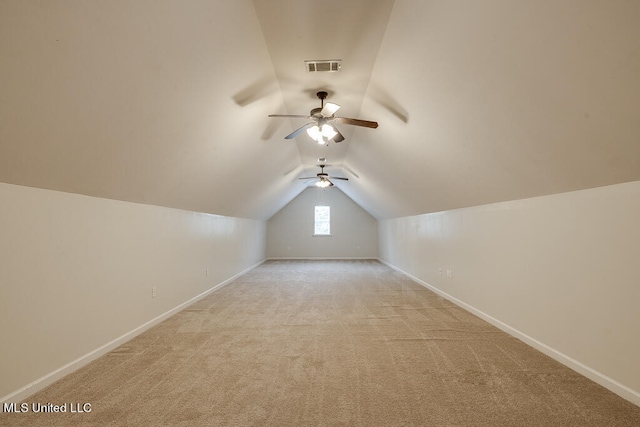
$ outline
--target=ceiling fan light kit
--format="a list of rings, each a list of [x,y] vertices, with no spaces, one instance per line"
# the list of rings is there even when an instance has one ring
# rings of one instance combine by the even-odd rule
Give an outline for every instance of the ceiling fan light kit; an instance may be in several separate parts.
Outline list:
[[[325,188],[334,185],[327,179],[320,179],[315,185],[320,188]]]
[[[307,129],[307,134],[321,145],[327,144],[330,140],[334,138],[337,134],[336,130],[329,124],[323,124],[321,128],[317,125],[315,125]]]

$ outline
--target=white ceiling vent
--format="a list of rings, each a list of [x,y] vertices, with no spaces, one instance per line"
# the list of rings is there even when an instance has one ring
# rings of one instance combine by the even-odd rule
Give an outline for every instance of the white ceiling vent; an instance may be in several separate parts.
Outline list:
[[[304,62],[308,72],[336,72],[340,70],[341,66],[342,60],[308,60]]]

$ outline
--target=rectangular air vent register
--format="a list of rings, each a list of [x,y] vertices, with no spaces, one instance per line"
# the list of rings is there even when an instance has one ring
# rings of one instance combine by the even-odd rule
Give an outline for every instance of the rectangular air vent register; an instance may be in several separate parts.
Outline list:
[[[340,71],[342,60],[309,60],[305,61],[305,66],[308,72],[335,72]]]

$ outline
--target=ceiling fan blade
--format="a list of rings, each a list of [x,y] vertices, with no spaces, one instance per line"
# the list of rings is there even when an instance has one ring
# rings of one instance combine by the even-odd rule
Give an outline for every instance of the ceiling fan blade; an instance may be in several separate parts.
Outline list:
[[[340,107],[339,105],[327,102],[324,106],[320,112],[321,116],[325,117],[329,117],[333,116],[337,110],[341,108]]]
[[[268,117],[272,117],[291,118],[310,118],[310,116],[306,115],[294,115],[276,114],[270,114],[272,115],[268,115]]]
[[[340,180],[348,181],[350,179],[343,177],[336,177],[332,176],[329,178],[333,179]]]
[[[313,177],[302,177],[297,179],[304,180],[313,179],[317,179],[317,177],[315,176]]]
[[[366,127],[370,128],[374,128],[374,129],[378,127],[378,123],[373,121],[369,121],[357,119],[340,117],[337,117],[332,120],[339,122],[340,123],[341,123],[358,126]]]
[[[292,139],[294,138],[303,131],[309,128],[315,124],[315,123],[311,122],[313,123],[308,123],[304,125],[285,137],[285,139]]]
[[[332,125],[333,128],[336,133],[336,135],[331,139],[336,143],[338,143],[344,140],[345,139],[344,137],[335,126]]]

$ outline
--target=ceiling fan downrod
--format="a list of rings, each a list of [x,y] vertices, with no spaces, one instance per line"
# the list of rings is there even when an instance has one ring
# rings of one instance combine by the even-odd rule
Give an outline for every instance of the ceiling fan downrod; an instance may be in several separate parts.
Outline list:
[[[324,101],[327,97],[328,96],[328,92],[324,91],[318,91],[316,95],[321,101],[321,110],[324,106]]]

